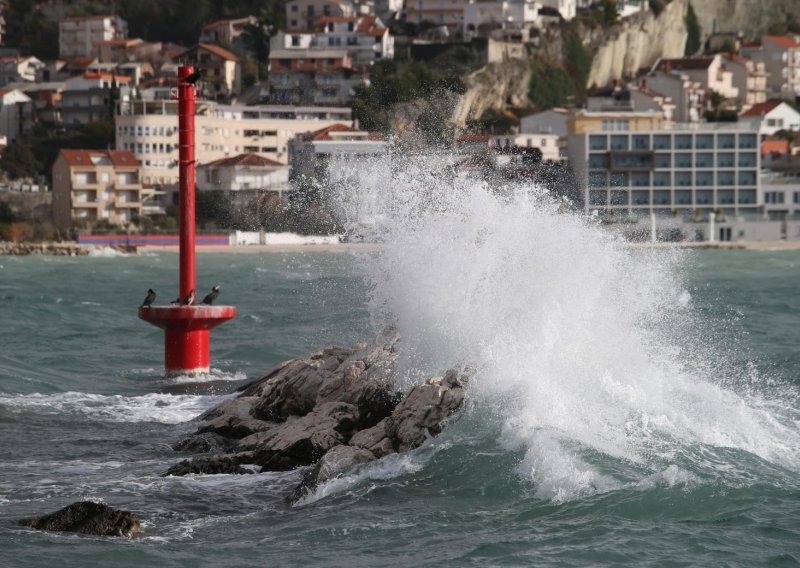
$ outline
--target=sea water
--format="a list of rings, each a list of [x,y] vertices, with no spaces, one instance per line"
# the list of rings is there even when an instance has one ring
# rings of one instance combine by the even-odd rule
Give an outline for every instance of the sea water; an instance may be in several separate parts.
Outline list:
[[[150,287],[158,292],[157,304],[175,299],[177,255],[168,253],[112,258],[0,257],[0,566],[376,566],[624,565],[639,566],[788,566],[800,564],[800,419],[797,330],[800,253],[793,251],[676,251],[633,248],[551,197],[514,187],[496,188],[434,176],[411,167],[380,196],[342,198],[345,215],[360,231],[383,242],[382,252],[369,254],[321,253],[198,256],[199,292],[221,285],[219,302],[237,305],[239,317],[212,332],[213,371],[205,378],[162,378],[162,332],[136,318],[136,309]],[[331,342],[346,344],[367,338],[386,324],[397,325],[403,336],[396,386],[404,389],[455,364],[474,368],[465,415],[419,449],[370,463],[326,484],[296,506],[284,501],[301,472],[163,478],[160,474],[183,457],[170,446],[196,426],[190,420],[279,362]],[[80,499],[98,500],[140,515],[145,536],[132,540],[40,533],[14,526],[17,519],[52,511]]]

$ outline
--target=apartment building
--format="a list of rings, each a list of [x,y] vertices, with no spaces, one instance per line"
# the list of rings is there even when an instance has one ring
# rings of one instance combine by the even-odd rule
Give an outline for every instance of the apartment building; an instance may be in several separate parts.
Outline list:
[[[585,212],[598,211],[600,215],[620,218],[644,216],[653,213],[668,216],[682,215],[686,218],[707,217],[710,212],[720,212],[730,218],[756,219],[759,206],[760,162],[758,130],[746,123],[659,124],[617,116],[609,116],[598,126],[596,120],[584,121],[579,115],[571,122],[567,153],[585,195]]]
[[[349,103],[354,88],[363,83],[363,74],[354,67],[346,49],[318,49],[309,47],[304,49],[272,50],[270,54],[268,90],[270,100],[280,104],[311,105],[344,105]]]
[[[385,25],[376,16],[362,16],[351,18],[324,18],[320,19],[316,34],[311,44],[311,49],[346,49],[354,66],[359,67],[371,65],[378,60],[394,58],[394,39]]]
[[[369,6],[365,6],[367,10],[361,9],[363,3],[347,0],[288,0],[285,7],[287,28],[294,30],[305,30],[310,31],[316,29],[321,18],[332,17],[353,17],[361,13],[366,14],[370,13]]]
[[[31,98],[20,90],[11,88],[0,88],[0,134],[5,138],[7,143],[18,141],[32,132],[33,122],[33,103]]]
[[[130,97],[130,77],[108,73],[90,71],[67,80],[62,95],[62,118],[65,126],[75,126],[87,124],[94,121],[113,118],[116,104],[119,100],[124,100]]]
[[[445,26],[452,34],[462,30],[464,26],[464,12],[471,0],[406,0],[406,21],[417,24],[428,23],[437,26]]]
[[[96,50],[95,45],[99,42],[118,39],[126,39],[128,35],[128,27],[127,22],[118,16],[110,15],[100,15],[98,16],[72,17],[61,20],[59,24],[59,57],[66,59],[76,57],[84,57],[93,56]]]
[[[501,30],[508,33],[519,32],[537,24],[539,19],[539,9],[542,3],[532,0],[472,0],[464,7],[463,28],[463,35],[466,41],[476,37],[485,37],[495,30]]]
[[[242,18],[218,20],[203,27],[199,39],[199,43],[206,43],[231,46],[235,48],[242,49],[246,47],[242,37],[248,26],[254,26],[258,25],[258,19],[254,16],[249,16]]]
[[[744,111],[755,105],[767,102],[767,84],[768,74],[764,62],[759,61],[736,54],[726,54],[722,57],[726,67],[732,73],[732,85],[738,89],[737,103],[739,108]]]
[[[653,66],[653,72],[682,75],[686,76],[691,82],[696,83],[707,93],[714,92],[720,94],[726,99],[736,99],[739,95],[739,89],[733,85],[733,73],[728,69],[721,54],[707,57],[691,57],[676,59],[661,59]]]
[[[767,74],[767,81],[768,99],[773,97],[793,101],[800,96],[800,36],[791,35],[783,36],[766,35],[761,38],[761,43],[751,42],[744,42],[740,50],[741,55],[764,63]]]
[[[104,218],[110,223],[119,225],[133,220],[142,213],[142,188],[139,162],[131,152],[119,151],[73,150],[61,150],[53,166],[52,172],[53,182],[53,212],[55,225],[63,230],[72,228],[78,222],[95,222]]]
[[[198,101],[196,121],[196,159],[200,164],[245,153],[252,153],[284,164],[288,163],[288,144],[297,134],[314,131],[336,123],[352,124],[351,109],[336,107],[307,107],[276,105],[247,106],[218,104]],[[133,153],[141,163],[142,182],[146,184],[170,184],[178,181],[178,131],[177,100],[130,101],[120,105],[116,121],[116,147]]]

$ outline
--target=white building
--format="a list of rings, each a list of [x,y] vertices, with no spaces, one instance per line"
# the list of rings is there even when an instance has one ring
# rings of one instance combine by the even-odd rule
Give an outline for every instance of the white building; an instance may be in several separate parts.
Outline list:
[[[352,124],[351,109],[336,107],[301,107],[277,105],[250,106],[236,105],[223,105],[210,102],[198,102],[196,121],[196,159],[200,164],[245,153],[252,153],[284,164],[288,162],[288,144],[297,134],[314,131],[338,123]],[[143,182],[147,184],[169,184],[178,181],[178,130],[177,101],[131,101],[120,106],[120,111],[116,117],[116,149],[132,151],[142,165]]]
[[[348,52],[351,62],[357,67],[372,65],[375,61],[394,58],[394,38],[380,20],[374,16],[363,16],[351,18],[320,18],[318,29],[310,45],[311,49],[344,49]]]
[[[31,98],[21,91],[17,89],[4,88],[6,89],[0,89],[0,135],[4,136],[8,142],[14,142],[31,132],[32,127],[33,102]]]
[[[239,206],[245,206],[259,195],[265,192],[274,193],[280,200],[289,187],[289,166],[255,154],[241,154],[236,156],[213,161],[209,163],[199,165],[197,169],[197,187],[199,191],[215,191],[224,193],[233,203]]]
[[[765,136],[770,136],[781,130],[800,132],[800,113],[785,102],[779,101],[770,101],[752,106],[749,110],[740,115],[740,121],[749,123],[755,129],[760,130],[761,134]]]
[[[443,1],[419,0],[406,0],[405,6],[406,14],[406,21],[411,23],[418,24],[428,23],[434,26],[445,26],[451,32],[459,31],[463,29],[464,16],[464,11],[469,4],[469,0],[451,0],[448,2]]]
[[[59,24],[59,57],[66,59],[74,57],[85,57],[94,55],[96,43],[109,40],[120,39],[126,39],[128,35],[128,27],[127,22],[118,16],[108,15],[73,17],[63,19]]]
[[[540,133],[536,134],[528,133],[518,133],[520,134],[498,135],[491,136],[491,146],[499,150],[518,148],[538,148],[542,153],[542,160],[557,162],[565,159],[565,139],[554,133]]]
[[[687,76],[692,82],[696,82],[707,92],[713,91],[720,94],[726,99],[736,99],[739,95],[739,89],[733,85],[733,74],[726,68],[724,60],[719,53],[713,56],[673,59],[661,59],[653,66],[653,72],[670,73]]]
[[[525,116],[520,119],[520,133],[528,133],[533,134],[542,133],[555,134],[566,139],[567,131],[567,123],[569,116],[569,110],[556,108]]]
[[[35,82],[37,79],[37,72],[44,68],[45,64],[40,60],[33,56],[5,56],[0,58],[0,88],[11,83],[22,82]]]
[[[562,17],[566,20],[571,20],[576,16],[577,10],[577,0],[539,0],[543,6],[557,10]]]
[[[472,0],[464,9],[463,32],[465,40],[481,35],[485,36],[484,30],[488,31],[499,29],[508,32],[517,32],[535,25],[539,19],[540,2],[531,0]]]

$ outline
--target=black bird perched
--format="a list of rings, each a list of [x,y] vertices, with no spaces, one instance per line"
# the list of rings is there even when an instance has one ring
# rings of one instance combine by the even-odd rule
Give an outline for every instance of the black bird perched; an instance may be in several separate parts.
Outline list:
[[[181,305],[180,296],[173,301],[172,300],[171,305]]]
[[[148,289],[148,291],[147,295],[142,304],[140,307],[145,308],[149,308],[155,299],[156,298],[156,294],[153,289]]]
[[[202,304],[208,305],[212,305],[214,301],[215,301],[219,294],[220,288],[219,286],[214,286],[211,293],[210,293],[203,299]]]
[[[185,305],[193,305],[195,301],[195,291],[193,288],[188,295],[184,298],[182,304]]]
[[[200,78],[202,74],[202,69],[196,67],[195,71],[186,77],[185,82],[189,84],[195,85]]]

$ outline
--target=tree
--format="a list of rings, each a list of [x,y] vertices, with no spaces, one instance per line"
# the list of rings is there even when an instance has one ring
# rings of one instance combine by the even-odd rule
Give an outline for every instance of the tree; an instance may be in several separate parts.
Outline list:
[[[695,54],[700,50],[701,44],[700,35],[701,37],[701,32],[698,20],[695,12],[690,1],[685,18],[685,23],[687,30],[687,39],[684,52],[686,56],[691,56]]]
[[[33,177],[40,171],[41,165],[37,160],[34,154],[28,146],[17,143],[11,143],[5,149],[0,160],[0,168],[8,174],[13,179],[29,177]]]
[[[719,92],[718,91],[710,90],[707,99],[707,101],[713,113],[714,122],[719,122],[720,113],[722,105],[726,102],[726,97]]]

